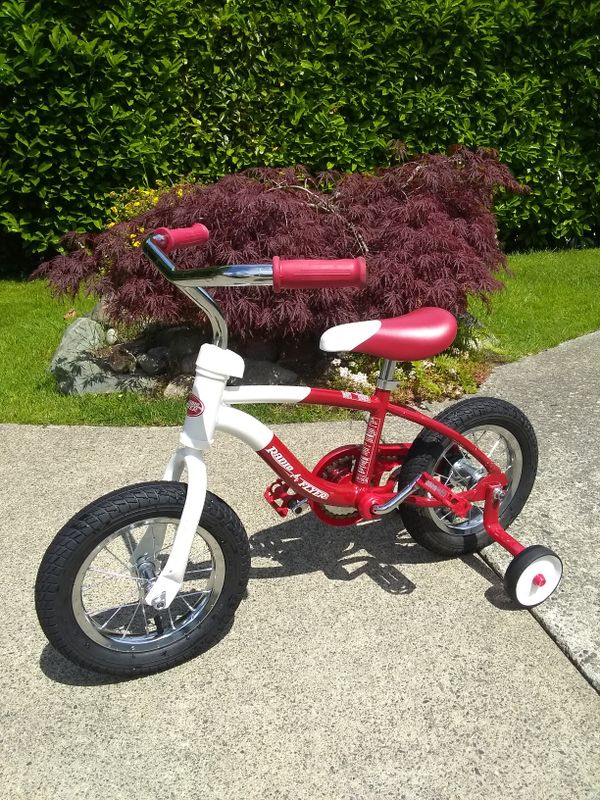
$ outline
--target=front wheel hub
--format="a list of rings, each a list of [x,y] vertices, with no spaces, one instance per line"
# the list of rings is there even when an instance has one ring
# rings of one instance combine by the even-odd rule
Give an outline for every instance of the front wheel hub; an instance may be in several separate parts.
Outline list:
[[[156,580],[157,576],[155,570],[155,566],[152,561],[144,560],[136,567],[138,576],[141,578],[140,588],[142,597],[145,597],[152,587]]]

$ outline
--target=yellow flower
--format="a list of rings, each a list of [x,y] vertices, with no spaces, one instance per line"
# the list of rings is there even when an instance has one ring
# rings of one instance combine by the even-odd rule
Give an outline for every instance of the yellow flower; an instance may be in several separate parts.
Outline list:
[[[107,226],[107,228],[109,228],[113,227],[116,223],[114,222],[109,222]]]
[[[137,241],[133,242],[133,247],[140,247],[141,245],[140,241]]]

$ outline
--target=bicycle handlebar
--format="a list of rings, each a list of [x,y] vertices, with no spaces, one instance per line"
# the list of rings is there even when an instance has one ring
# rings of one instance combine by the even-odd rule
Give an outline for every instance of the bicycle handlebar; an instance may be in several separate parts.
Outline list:
[[[366,282],[366,266],[365,259],[361,257],[352,259],[296,259],[286,260],[279,257],[273,257],[273,281],[274,291],[278,292],[282,289],[331,288],[342,287],[354,287],[363,286]]]
[[[213,331],[213,344],[225,349],[228,345],[227,323],[218,305],[205,287],[253,285],[274,285],[274,290],[301,288],[355,287],[364,285],[366,278],[366,266],[363,258],[337,260],[315,259],[311,260],[274,258],[272,263],[217,266],[188,270],[178,270],[168,255],[172,249],[190,247],[204,243],[209,237],[209,232],[204,225],[198,223],[186,228],[159,228],[145,237],[143,251],[163,275],[194,302],[207,316]]]
[[[237,286],[247,284],[272,284],[276,293],[284,289],[333,288],[363,286],[366,282],[366,266],[364,258],[342,259],[285,259],[275,256],[270,264],[242,264],[186,270],[178,270],[167,254],[176,249],[188,248],[205,243],[210,235],[208,229],[199,222],[189,227],[179,228],[159,228],[147,236],[144,245],[144,252],[170,281],[180,286]]]
[[[151,236],[161,239],[156,242],[163,251],[168,254],[174,249],[181,249],[199,245],[205,243],[209,238],[209,231],[202,223],[196,223],[189,227],[177,228],[169,228],[163,227],[156,229]]]

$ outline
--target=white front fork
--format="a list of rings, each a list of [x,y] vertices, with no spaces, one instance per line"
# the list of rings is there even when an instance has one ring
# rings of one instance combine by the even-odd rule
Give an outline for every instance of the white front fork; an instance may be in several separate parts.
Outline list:
[[[243,377],[244,360],[232,351],[224,350],[213,345],[205,344],[201,348],[196,364],[196,376],[180,441],[183,447],[178,450],[170,460],[164,475],[164,480],[179,480],[185,466],[188,476],[188,488],[182,513],[167,562],[145,597],[145,603],[159,610],[168,608],[181,588],[190,552],[203,510],[207,489],[207,472],[202,453],[211,446],[226,383],[230,377]],[[131,557],[134,562],[148,551],[150,536],[156,553],[156,542],[164,540],[165,526],[158,524],[153,531],[147,531]]]
[[[188,477],[188,488],[182,513],[169,557],[163,569],[145,597],[145,603],[159,610],[168,608],[180,590],[197,528],[199,524],[205,502],[207,487],[207,471],[201,452],[190,450],[183,458]],[[162,535],[154,538],[164,540],[164,529]]]

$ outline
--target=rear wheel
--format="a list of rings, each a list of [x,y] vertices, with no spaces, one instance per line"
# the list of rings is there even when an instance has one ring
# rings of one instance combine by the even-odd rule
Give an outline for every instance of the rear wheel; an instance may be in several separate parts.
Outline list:
[[[537,443],[534,431],[527,417],[511,403],[495,398],[471,398],[458,403],[439,414],[436,419],[460,433],[476,445],[507,475],[509,482],[500,507],[500,522],[506,529],[520,512],[529,495],[535,479],[538,457]],[[474,504],[468,519],[456,517],[447,507],[417,507],[404,502],[400,510],[407,531],[419,544],[438,554],[452,556],[479,550],[493,542],[483,527],[483,501]],[[412,444],[399,476],[399,488],[403,487],[423,472],[427,472],[444,484],[457,491],[464,491],[475,485],[487,472],[481,464],[455,442],[428,429],[424,429]]]
[[[155,672],[175,665],[208,649],[228,627],[245,592],[249,570],[249,550],[247,536],[239,519],[224,501],[208,492],[180,591],[168,609],[159,612],[144,603],[144,597],[169,556],[186,496],[186,484],[171,482],[157,482],[128,487],[99,499],[73,517],[57,535],[42,560],[36,582],[36,608],[42,629],[53,646],[74,663],[95,671],[125,676]]]

